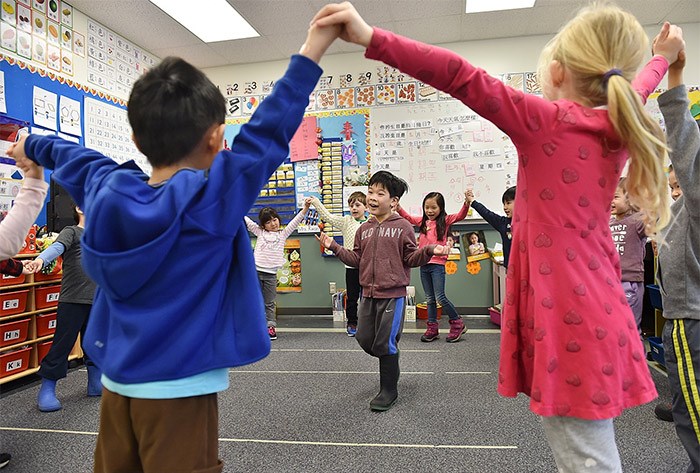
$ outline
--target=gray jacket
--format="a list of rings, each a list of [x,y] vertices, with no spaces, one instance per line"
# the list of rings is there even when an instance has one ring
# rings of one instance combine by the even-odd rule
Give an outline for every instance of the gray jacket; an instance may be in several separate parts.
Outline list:
[[[700,131],[689,110],[689,102],[686,87],[681,85],[664,93],[659,97],[658,102],[666,124],[668,145],[671,149],[670,157],[683,195],[671,205],[671,223],[659,233],[665,243],[659,246],[659,276],[665,319],[700,319]]]

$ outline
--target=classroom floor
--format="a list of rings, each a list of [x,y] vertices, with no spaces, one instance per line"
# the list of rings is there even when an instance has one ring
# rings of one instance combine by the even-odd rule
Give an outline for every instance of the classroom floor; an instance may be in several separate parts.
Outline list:
[[[346,336],[343,325],[321,317],[282,317],[279,322],[279,339],[273,342],[273,353],[259,363],[231,371],[231,388],[219,396],[220,426],[220,456],[225,464],[224,472],[554,472],[556,468],[537,417],[528,410],[528,399],[522,395],[515,399],[501,398],[496,392],[500,332],[486,317],[467,317],[470,330],[459,343],[446,344],[447,322],[441,321],[441,339],[430,344],[419,341],[425,322],[407,323],[401,341],[401,373],[398,403],[387,413],[370,412],[368,403],[378,390],[378,361],[362,352],[354,339]],[[0,406],[0,450],[12,453],[12,462],[2,472],[90,472],[99,418],[99,398],[85,397],[87,374],[84,368],[71,370],[67,378],[59,383],[57,392],[65,408],[55,413],[39,413],[35,403],[39,380],[20,386],[4,386]],[[677,438],[672,424],[655,419],[653,403],[626,411],[616,422],[616,431],[624,472],[682,473],[688,465],[687,456]],[[650,369],[662,399],[670,398],[666,376],[653,365]]]

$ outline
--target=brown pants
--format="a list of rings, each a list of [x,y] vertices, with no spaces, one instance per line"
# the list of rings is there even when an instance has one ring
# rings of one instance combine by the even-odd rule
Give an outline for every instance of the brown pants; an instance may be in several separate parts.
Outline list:
[[[173,399],[141,399],[125,397],[103,388],[99,431],[95,455],[95,473],[222,473],[224,464],[218,459],[218,417],[217,394]]]

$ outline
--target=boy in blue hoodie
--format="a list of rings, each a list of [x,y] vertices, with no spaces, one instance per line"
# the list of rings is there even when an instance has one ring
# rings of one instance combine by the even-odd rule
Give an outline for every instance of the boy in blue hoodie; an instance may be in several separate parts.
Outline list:
[[[225,102],[217,87],[200,71],[179,58],[167,58],[135,82],[129,101],[128,114],[136,146],[146,155],[154,170],[150,178],[130,162],[120,165],[97,152],[52,136],[29,136],[8,151],[19,161],[28,158],[54,170],[53,177],[88,215],[82,242],[84,270],[98,285],[84,347],[103,372],[103,392],[100,424],[95,455],[95,471],[198,471],[210,473],[223,471],[223,464],[218,458],[218,421],[217,392],[229,388],[228,368],[254,362],[269,354],[270,344],[250,240],[243,219],[272,173],[288,155],[288,144],[301,120],[311,94],[322,72],[317,63],[338,34],[337,28],[311,27],[299,54],[292,57],[287,71],[236,138],[229,151],[223,149]]]

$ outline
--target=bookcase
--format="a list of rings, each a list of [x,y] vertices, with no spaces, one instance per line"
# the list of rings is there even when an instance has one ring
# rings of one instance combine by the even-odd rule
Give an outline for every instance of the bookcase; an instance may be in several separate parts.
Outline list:
[[[0,385],[35,373],[39,370],[40,362],[50,347],[55,329],[57,304],[60,290],[61,273],[54,275],[32,274],[15,278],[5,275],[0,275]],[[69,360],[83,357],[79,339],[70,354]],[[16,259],[30,260],[39,255],[37,254],[17,254]]]

